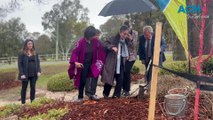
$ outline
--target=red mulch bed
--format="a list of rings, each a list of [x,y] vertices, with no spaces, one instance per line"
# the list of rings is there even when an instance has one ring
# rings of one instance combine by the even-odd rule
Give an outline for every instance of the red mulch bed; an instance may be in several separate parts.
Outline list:
[[[136,81],[144,78],[144,75],[139,73],[137,74],[131,74],[131,81]]]
[[[17,80],[13,81],[12,81],[0,83],[0,90],[2,90],[9,89],[14,87],[21,86],[21,81]]]
[[[26,107],[22,109],[18,115],[20,117],[22,117],[26,115],[32,116],[37,115],[43,113],[47,113],[48,110],[55,108],[55,109],[68,107],[69,108],[69,112],[63,116],[62,120],[146,120],[148,117],[149,99],[147,98],[148,99],[139,100],[135,98],[122,98],[118,99],[101,99],[99,102],[87,100],[82,103],[66,102],[60,101],[49,104],[43,105],[42,107],[38,108],[30,109]],[[169,117],[165,115],[162,111],[158,101],[156,105],[155,118],[155,120],[181,120],[180,118]],[[193,117],[194,101],[194,97],[190,97],[188,105],[188,108],[186,112],[186,117],[182,118],[182,120],[191,120],[195,119]],[[199,117],[200,116],[199,120],[201,120],[206,119],[207,113],[203,107],[199,107],[200,113]]]

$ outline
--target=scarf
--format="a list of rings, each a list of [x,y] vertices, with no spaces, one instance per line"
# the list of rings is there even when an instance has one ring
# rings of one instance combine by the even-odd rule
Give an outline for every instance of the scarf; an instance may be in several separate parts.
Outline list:
[[[124,58],[129,56],[129,55],[126,43],[125,44],[125,40],[120,39],[119,41],[118,48],[117,61],[116,70],[116,74],[120,74],[121,59],[121,57],[125,57]]]

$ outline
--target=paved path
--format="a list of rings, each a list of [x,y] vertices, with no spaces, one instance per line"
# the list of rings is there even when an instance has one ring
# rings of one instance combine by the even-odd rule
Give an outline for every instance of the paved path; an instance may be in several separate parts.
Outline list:
[[[75,90],[68,92],[52,92],[45,90],[40,89],[36,89],[36,99],[40,97],[45,97],[50,98],[56,100],[70,101],[74,101],[77,100],[78,92],[79,91]],[[2,106],[13,103],[18,104],[22,103],[20,102],[20,98],[16,99],[18,100],[14,100],[8,101],[10,100],[5,101],[0,99],[0,106]],[[99,82],[97,88],[96,93],[99,98],[102,98],[103,96],[102,94],[103,90],[103,86],[101,82]],[[138,81],[131,84],[131,89],[130,93],[131,93],[137,89],[139,85],[139,84],[143,82],[143,79],[142,81]],[[29,93],[27,93],[27,98],[26,96],[27,100],[26,103],[29,103],[30,102],[29,98]],[[115,88],[112,88],[110,96],[112,96],[114,89]],[[86,96],[84,96],[85,101],[87,99],[89,98]],[[137,91],[132,95],[136,95],[138,91]]]

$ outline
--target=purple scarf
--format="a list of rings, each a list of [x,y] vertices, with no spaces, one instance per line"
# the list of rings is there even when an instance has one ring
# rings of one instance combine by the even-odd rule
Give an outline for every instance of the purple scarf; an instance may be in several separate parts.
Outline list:
[[[84,61],[86,46],[86,40],[85,38],[81,38],[81,39],[77,41],[75,48],[73,49],[71,57],[69,62],[70,64],[68,71],[68,72],[70,79],[74,79],[74,86],[78,88],[80,84],[80,82],[81,72],[83,68],[76,68],[74,63],[77,62],[82,63],[83,65]],[[87,77],[92,77],[97,78],[98,76],[102,71],[102,70],[105,60],[106,53],[105,52],[103,46],[99,40],[97,39],[93,39],[91,40],[93,52],[93,59],[92,64],[90,68],[91,73],[88,73]]]

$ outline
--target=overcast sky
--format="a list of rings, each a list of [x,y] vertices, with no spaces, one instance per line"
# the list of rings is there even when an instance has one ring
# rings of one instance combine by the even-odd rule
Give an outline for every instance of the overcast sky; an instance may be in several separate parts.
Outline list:
[[[22,22],[26,25],[27,30],[30,32],[39,32],[43,33],[43,27],[41,24],[41,18],[45,12],[50,11],[53,5],[63,0],[48,0],[48,3],[41,5],[36,4],[38,3],[33,2],[29,2],[29,0],[23,0],[22,6],[20,10],[16,10],[15,12],[11,13],[7,16],[7,19],[9,19],[13,17],[20,17]],[[80,0],[81,4],[89,9],[89,13],[88,15],[90,19],[90,23],[95,25],[96,28],[99,28],[100,25],[106,22],[109,17],[106,17],[98,16],[98,14],[101,10],[107,3],[111,1],[112,0]],[[1,1],[0,4],[2,4],[5,2],[11,1],[9,0],[0,0]]]

